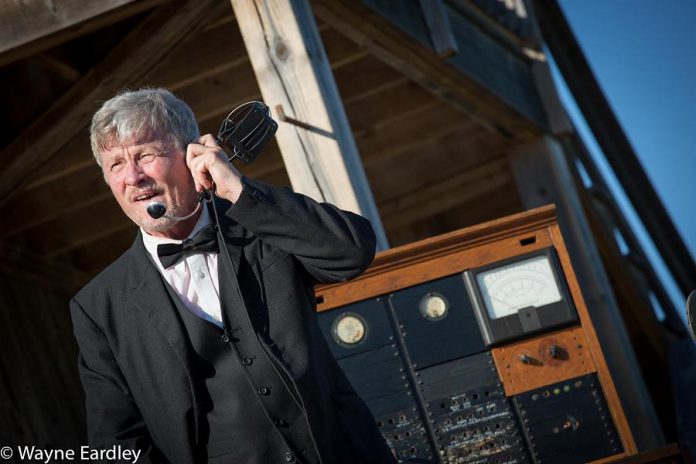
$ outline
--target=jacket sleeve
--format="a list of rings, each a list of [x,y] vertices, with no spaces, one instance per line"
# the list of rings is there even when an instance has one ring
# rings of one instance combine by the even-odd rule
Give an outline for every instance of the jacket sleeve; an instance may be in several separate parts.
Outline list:
[[[114,358],[106,337],[103,331],[89,316],[74,298],[70,303],[70,307],[74,333],[79,347],[78,364],[79,375],[85,392],[88,439],[89,446],[94,449],[107,449],[119,444],[123,449],[142,450],[137,462],[154,463],[165,462],[161,453],[154,447],[143,418],[129,390],[126,382]]]
[[[374,258],[376,242],[375,236],[371,223],[366,219],[354,213],[342,210],[328,203],[319,203],[308,197],[294,192],[287,188],[279,188],[244,177],[244,188],[237,202],[227,211],[227,215],[263,241],[278,249],[288,252],[297,258],[308,272],[320,283],[341,282],[357,276],[367,268]]]

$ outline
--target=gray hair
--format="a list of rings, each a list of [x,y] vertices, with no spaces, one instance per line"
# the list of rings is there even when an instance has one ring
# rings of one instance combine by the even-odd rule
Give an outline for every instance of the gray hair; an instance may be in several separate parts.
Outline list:
[[[185,152],[188,144],[199,138],[200,134],[194,114],[187,104],[164,88],[144,88],[133,91],[123,91],[104,103],[93,116],[90,131],[91,148],[97,162],[101,168],[101,153],[116,146],[148,142],[158,139],[173,144],[180,152]]]

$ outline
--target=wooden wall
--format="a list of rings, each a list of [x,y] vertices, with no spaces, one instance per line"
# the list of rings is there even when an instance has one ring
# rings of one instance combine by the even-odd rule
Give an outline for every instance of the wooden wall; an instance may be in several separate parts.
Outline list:
[[[0,274],[0,364],[0,443],[4,446],[27,444],[42,448],[78,448],[84,441],[85,432],[83,397],[77,371],[77,345],[73,338],[68,305],[69,297],[57,291],[44,289],[6,274]]]

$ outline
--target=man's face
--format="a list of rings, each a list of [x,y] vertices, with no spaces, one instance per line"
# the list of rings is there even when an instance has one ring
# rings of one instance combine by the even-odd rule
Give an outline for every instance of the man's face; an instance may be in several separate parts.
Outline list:
[[[167,207],[167,215],[182,216],[191,213],[196,206],[197,194],[193,180],[185,161],[185,155],[169,144],[157,140],[149,142],[123,146],[117,146],[101,153],[102,167],[105,178],[114,196],[122,209],[129,218],[148,233],[155,236],[175,237],[179,223],[173,220],[164,218],[156,219],[151,218],[145,209],[153,201],[162,202]]]

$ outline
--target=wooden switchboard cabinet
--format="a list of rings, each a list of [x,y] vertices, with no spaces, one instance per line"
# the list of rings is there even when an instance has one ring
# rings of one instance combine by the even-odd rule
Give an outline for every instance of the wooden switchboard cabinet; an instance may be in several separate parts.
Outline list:
[[[441,463],[577,463],[595,461],[607,462],[636,454],[636,447],[555,218],[555,208],[547,206],[380,253],[371,267],[355,281],[317,287],[319,322],[328,344],[360,396],[367,402],[387,441],[402,462]]]

